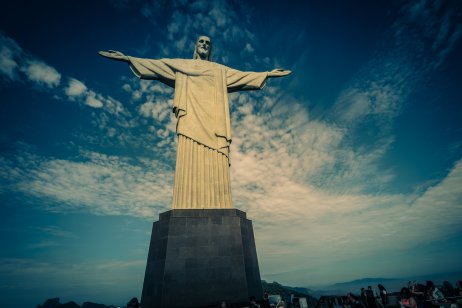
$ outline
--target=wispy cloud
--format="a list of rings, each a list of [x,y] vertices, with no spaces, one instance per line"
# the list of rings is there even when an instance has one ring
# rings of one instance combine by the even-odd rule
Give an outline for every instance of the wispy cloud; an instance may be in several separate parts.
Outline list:
[[[95,92],[91,91],[91,93],[90,91],[86,97],[85,102],[86,106],[87,105],[94,108],[101,108],[103,107],[103,103],[99,98],[98,100],[97,95]]]
[[[240,180],[234,174],[233,191],[234,200],[237,206],[248,211],[249,217],[254,221],[255,231],[262,272],[275,279],[288,279],[302,283],[309,277],[311,281],[328,282],[328,276],[339,280],[338,273],[342,273],[348,277],[353,277],[364,270],[364,266],[369,266],[366,271],[371,275],[388,276],[387,270],[396,271],[399,266],[395,264],[380,264],[380,254],[394,255],[389,250],[391,246],[396,254],[435,242],[442,238],[452,237],[462,231],[458,223],[462,217],[462,191],[457,186],[461,179],[462,161],[458,162],[444,180],[430,188],[421,195],[407,195],[342,193],[321,190],[309,185],[303,185],[279,173],[281,169],[274,169],[271,164],[264,165],[264,161],[251,161],[246,165],[236,166],[236,170],[253,164],[261,166],[262,172],[253,186],[240,186]],[[403,259],[402,275],[409,274],[415,266],[434,262],[435,255],[419,256],[410,267],[408,261]],[[364,262],[362,270],[357,268],[355,262]],[[440,252],[436,258],[447,258],[444,252]],[[446,271],[456,264],[448,262]]]
[[[338,96],[330,113],[325,118],[336,124],[343,133],[342,148],[337,152],[335,166],[336,170],[326,173],[325,185],[330,181],[335,187],[341,187],[347,182],[356,185],[361,181],[371,188],[371,181],[377,183],[376,188],[382,189],[386,183],[394,179],[394,171],[378,169],[378,164],[395,140],[393,133],[395,119],[399,116],[409,102],[409,97],[418,90],[443,62],[461,36],[462,24],[456,9],[449,6],[442,6],[440,2],[422,1],[410,2],[404,5],[389,31],[384,34],[382,46],[348,83]],[[359,167],[363,176],[358,176],[352,183],[352,178],[344,175],[358,174]],[[366,170],[370,171],[367,175]]]
[[[44,159],[27,153],[20,154],[15,161],[3,159],[0,175],[4,182],[16,183],[13,186],[6,184],[0,190],[13,189],[25,194],[42,200],[44,209],[54,212],[88,212],[101,215],[130,215],[144,217],[154,217],[159,210],[163,210],[169,205],[171,197],[173,174],[171,167],[160,162],[104,155],[99,153],[86,152],[77,160]]]
[[[0,33],[0,72],[10,80],[15,80],[17,77],[17,72],[19,66],[17,62],[22,52],[21,48],[17,45],[15,41],[7,37]]]
[[[126,121],[123,116],[130,116],[130,114],[126,108],[118,101],[109,96],[104,95],[96,92],[90,89],[81,81],[74,78],[69,78],[68,84],[66,88],[64,88],[64,92],[71,101],[77,101],[82,103],[93,108],[101,109],[111,115],[118,117],[120,121]]]
[[[50,66],[42,62],[35,60],[25,62],[25,65],[20,70],[26,75],[28,79],[38,84],[48,86],[46,87],[52,88],[58,86],[60,83],[61,78],[61,74],[57,70]]]
[[[39,241],[38,241],[29,245],[28,247],[32,249],[40,249],[53,247],[60,246],[60,243],[56,241],[48,240],[41,240]]]
[[[153,54],[159,57],[176,57],[191,58],[193,54],[193,50],[194,42],[198,35],[209,35],[213,40],[213,44],[217,46],[234,46],[241,49],[248,56],[254,53],[256,39],[255,35],[251,32],[252,26],[247,17],[249,8],[245,5],[241,5],[238,3],[232,3],[228,1],[205,1],[201,0],[189,1],[182,1],[180,0],[169,3],[173,9],[173,13],[165,26],[167,30],[164,38],[156,42],[156,50],[149,52],[153,46],[149,46],[139,50],[144,54]],[[138,6],[142,14],[154,23],[158,22],[156,15],[161,14],[168,4],[156,3],[145,3]],[[212,57],[220,62],[225,63],[230,59],[231,51],[224,49],[213,48],[212,53]],[[252,57],[251,61],[259,60],[255,57]],[[117,7],[121,7],[118,3]]]
[[[28,54],[12,39],[0,33],[0,72],[3,76],[15,81],[19,80],[21,73],[34,84],[40,86],[44,86],[48,88],[52,88],[56,87],[60,84],[61,74],[53,67]]]
[[[69,100],[81,102],[88,106],[95,108],[101,108],[108,113],[115,116],[130,115],[120,102],[108,96],[96,92],[88,88],[83,82],[73,78],[68,78],[68,82],[66,86],[60,87],[62,76],[56,69],[36,57],[25,51],[12,39],[0,33],[0,73],[9,79],[15,81],[20,81],[21,77],[20,73],[35,85],[44,86],[47,88],[56,88],[58,91],[54,93],[58,98],[63,92]],[[118,121],[124,121],[121,117]]]
[[[120,143],[133,146],[139,143],[129,130],[141,124],[137,118],[133,118],[129,110],[125,107],[117,100],[108,95],[103,94],[90,88],[83,82],[75,78],[62,76],[56,69],[36,57],[25,51],[12,39],[0,33],[0,64],[2,64],[0,70],[1,76],[15,82],[24,82],[29,81],[33,85],[35,90],[44,91],[51,94],[53,99],[57,99],[62,101],[66,100],[79,103],[79,106],[88,107],[99,110],[100,112],[91,113],[94,126],[101,131],[104,135],[98,134],[98,138],[93,142],[97,144],[109,144]],[[96,138],[88,135],[83,137],[88,141]],[[63,85],[61,79],[67,80],[67,83]]]
[[[65,230],[60,227],[51,225],[52,226],[41,227],[37,227],[33,229],[35,230],[46,235],[51,236],[56,238],[73,239],[78,238],[79,237],[75,234],[69,231]]]
[[[69,81],[68,85],[65,89],[65,94],[70,98],[78,97],[85,94],[87,92],[87,88],[84,83],[76,79],[72,78]]]
[[[60,295],[61,302],[76,301],[81,303],[89,300],[108,304],[121,305],[127,302],[129,297],[139,293],[145,268],[145,260],[136,260],[93,262],[72,263],[56,262],[43,262],[31,259],[21,258],[1,258],[0,263],[0,288],[5,296],[14,296],[17,306],[28,306],[32,303],[36,304],[43,303],[46,299],[56,297],[56,293]],[[28,295],[27,297],[21,296],[25,291]],[[13,294],[19,290],[21,294]]]
[[[462,24],[459,13],[456,8],[449,6],[443,6],[443,2],[421,0],[410,2],[403,6],[399,16],[384,37],[387,45],[392,42],[392,48],[385,47],[372,58],[363,68],[358,75],[337,99],[334,110],[335,117],[348,125],[361,123],[367,120],[373,119],[377,126],[384,126],[384,130],[389,130],[389,124],[401,111],[409,95],[419,88],[422,83],[438,68],[460,39],[462,34]]]

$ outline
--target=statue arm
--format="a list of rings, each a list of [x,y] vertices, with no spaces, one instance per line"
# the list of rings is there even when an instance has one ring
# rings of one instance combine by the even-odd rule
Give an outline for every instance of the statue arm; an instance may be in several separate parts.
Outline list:
[[[272,78],[276,78],[286,76],[292,73],[291,72],[290,70],[279,69],[275,69],[269,72],[268,73],[268,77]]]
[[[146,59],[127,56],[120,52],[111,50],[106,51],[100,51],[99,54],[104,57],[114,60],[128,63],[132,71],[138,78],[143,79],[158,80],[171,87],[174,87],[175,81],[175,71],[172,67],[172,65],[169,65],[165,59],[156,60],[152,59]]]
[[[128,57],[129,61],[130,68],[137,77],[141,79],[158,80],[171,86],[172,81],[174,85],[176,71],[163,59],[147,59],[132,57]]]
[[[119,61],[125,62],[129,62],[128,56],[127,56],[120,52],[112,50],[107,50],[109,51],[99,51],[98,54],[109,59]]]
[[[241,90],[255,90],[262,89],[266,82],[267,78],[273,78],[282,77],[287,75],[291,73],[291,71],[279,69],[276,69],[269,72],[244,72],[229,68],[228,68],[226,72],[227,82],[227,87],[229,93]]]
[[[229,68],[226,71],[226,81],[229,94],[236,91],[245,90],[257,90],[263,88],[265,84],[268,77],[268,72],[244,72]]]

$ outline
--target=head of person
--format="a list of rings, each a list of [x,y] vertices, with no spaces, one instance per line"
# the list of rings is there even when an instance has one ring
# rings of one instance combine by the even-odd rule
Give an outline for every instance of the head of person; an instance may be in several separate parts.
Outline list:
[[[400,294],[401,298],[408,299],[411,297],[411,293],[409,289],[410,288],[405,287],[404,286],[401,290]]]
[[[254,304],[255,302],[256,304],[256,300],[255,296],[251,296],[249,299],[250,303]]]
[[[430,291],[434,290],[435,287],[433,282],[431,281],[426,281],[426,286],[427,290],[432,290]]]
[[[206,60],[210,61],[211,57],[212,47],[212,43],[210,38],[206,36],[199,36],[195,44],[195,49],[193,57],[193,59],[199,59]]]
[[[139,307],[139,303],[137,298],[135,297],[131,299],[127,304],[127,308],[137,308]]]
[[[350,293],[348,293],[347,296],[347,300],[352,303],[356,302],[356,296],[354,294]]]

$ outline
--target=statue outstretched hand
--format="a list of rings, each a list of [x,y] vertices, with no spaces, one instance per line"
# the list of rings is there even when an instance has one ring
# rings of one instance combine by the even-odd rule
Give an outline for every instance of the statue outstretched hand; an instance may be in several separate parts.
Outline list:
[[[278,69],[274,69],[268,73],[268,77],[273,77],[273,78],[277,77],[281,77],[289,75],[291,72],[290,70]]]
[[[127,56],[122,53],[118,51],[110,50],[106,51],[99,51],[98,54],[104,57],[114,60],[118,61],[129,62],[128,56]]]

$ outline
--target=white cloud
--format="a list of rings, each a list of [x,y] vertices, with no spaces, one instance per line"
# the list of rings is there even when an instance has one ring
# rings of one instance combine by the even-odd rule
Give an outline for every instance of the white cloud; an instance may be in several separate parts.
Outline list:
[[[171,98],[173,94],[173,89],[164,85],[159,82],[148,80],[141,80],[134,77],[127,80],[130,83],[124,83],[122,87],[126,92],[131,93],[133,102],[137,102],[143,98],[147,98],[152,99],[154,94],[156,99],[160,98],[165,99]]]
[[[239,12],[227,1],[209,1],[197,0],[195,1],[176,1],[173,3],[174,11],[166,26],[167,29],[166,34],[167,41],[153,51],[159,57],[178,57],[191,58],[194,50],[194,42],[198,35],[207,35],[211,37],[213,41],[213,46],[228,46],[232,44],[239,46],[244,52],[251,52],[252,47],[249,42],[256,43],[256,39],[250,30],[252,27],[245,15],[245,9]],[[216,59],[229,58],[229,52],[224,49],[212,48],[212,58]]]
[[[240,172],[248,172],[257,168],[264,173],[268,165],[279,174],[284,175],[299,183],[308,183],[325,189],[350,192],[381,185],[390,181],[393,175],[389,170],[382,170],[379,174],[375,164],[383,155],[390,143],[381,143],[378,147],[370,149],[355,147],[346,140],[348,130],[339,127],[335,124],[309,119],[309,115],[305,108],[283,96],[271,95],[267,92],[283,93],[279,88],[269,86],[259,94],[241,94],[231,102],[235,109],[232,114],[233,138],[231,153],[233,171],[237,173],[235,177],[242,181],[247,177]],[[249,178],[256,182],[270,178],[266,174],[262,173],[257,179],[253,173]],[[241,161],[246,165],[240,165]],[[258,109],[253,107],[258,105]]]
[[[213,19],[218,27],[224,27],[230,23],[229,18],[227,15],[227,13],[223,7],[214,6],[212,9],[209,13],[210,16],[214,18]]]
[[[457,163],[445,179],[421,195],[407,194],[367,193],[371,187],[381,187],[391,182],[394,178],[393,172],[380,168],[378,163],[387,150],[392,138],[383,144],[366,147],[355,147],[345,139],[351,130],[338,127],[333,123],[311,120],[307,111],[301,106],[281,95],[271,95],[270,99],[267,92],[282,93],[280,89],[271,85],[260,93],[234,95],[231,102],[235,109],[232,114],[233,138],[231,157],[231,174],[234,205],[248,212],[248,217],[254,221],[257,245],[262,273],[268,274],[269,279],[288,280],[292,283],[305,283],[307,275],[321,283],[340,278],[338,272],[344,272],[348,280],[365,270],[371,274],[387,276],[387,267],[376,264],[377,268],[357,268],[353,260],[373,259],[382,253],[390,255],[389,247],[393,246],[397,252],[456,234],[462,230],[457,225],[462,217],[462,191],[457,186],[462,173],[462,161]],[[377,92],[376,97],[383,101],[395,99],[392,90]],[[372,113],[387,114],[390,109],[380,110],[382,103],[372,102]],[[401,269],[408,274],[413,266],[406,262]],[[419,259],[419,263],[432,261],[428,257]],[[350,269],[344,270],[347,261]],[[308,257],[314,261],[306,263]],[[421,237],[429,232],[431,236]]]
[[[2,46],[1,50],[0,51],[0,71],[11,79],[14,79],[15,73],[16,70],[18,65],[14,59],[10,50]]]
[[[21,72],[31,81],[36,84],[50,88],[55,88],[60,84],[61,74],[56,69],[40,60],[37,59],[28,54],[12,39],[0,33],[0,73],[15,81],[19,81],[19,72]]]
[[[85,84],[78,80],[70,77],[68,87],[65,88],[65,92],[69,97],[80,96],[86,93],[87,89],[87,88],[85,85]]]
[[[149,101],[139,106],[139,113],[143,116],[148,118],[152,118],[158,122],[162,122],[167,119],[171,119],[168,117],[171,112],[172,101],[158,100],[155,102]]]
[[[36,230],[40,232],[57,238],[74,239],[79,238],[75,234],[69,231],[62,229],[61,227],[50,225],[51,226],[33,228]]]
[[[34,88],[42,91],[50,88],[60,90],[53,94],[53,98],[61,100],[60,96],[56,93],[64,93],[69,100],[79,102],[83,106],[87,106],[101,110],[97,113],[91,113],[94,118],[93,122],[100,129],[105,132],[105,136],[112,140],[116,139],[119,144],[136,143],[133,137],[124,130],[137,125],[133,120],[129,111],[118,101],[109,96],[104,95],[88,88],[84,83],[75,78],[68,78],[68,84],[60,88],[61,74],[54,68],[33,56],[23,51],[15,41],[0,34],[0,60],[2,64],[1,73],[14,81],[21,82],[21,78],[25,77],[31,82],[41,86]],[[97,143],[105,143],[98,139]],[[86,138],[90,139],[93,137],[87,136]]]
[[[245,46],[243,51],[249,54],[253,53],[254,51],[254,49],[250,43],[247,43]]]
[[[29,80],[48,87],[51,88],[58,86],[60,82],[61,78],[61,74],[57,70],[50,66],[40,61],[34,60],[29,60],[22,68],[21,66],[21,71],[26,74]]]
[[[19,161],[15,162],[3,159],[0,177],[5,180],[15,182],[14,187],[4,185],[0,190],[13,189],[42,200],[44,208],[53,212],[83,211],[96,214],[113,215],[130,215],[142,217],[154,217],[156,212],[160,209],[165,209],[171,201],[173,173],[170,167],[157,161],[143,160],[137,161],[122,157],[109,156],[99,153],[87,152],[83,161],[78,161],[40,158],[26,153],[21,156]]]
[[[7,76],[9,79],[14,80],[17,78],[17,72],[18,66],[17,60],[20,56],[22,52],[21,48],[11,39],[4,36],[0,33],[0,73]]]
[[[109,96],[104,95],[87,88],[87,87],[83,82],[70,77],[68,85],[64,90],[65,93],[70,100],[79,102],[87,106],[100,110],[102,112],[93,113],[93,124],[105,133],[104,138],[114,139],[118,139],[118,142],[124,144],[132,137],[125,131],[135,125],[129,121],[133,121],[130,113],[120,102]],[[100,141],[96,143],[102,143]]]
[[[60,85],[61,75],[56,69],[28,54],[23,51],[15,41],[0,34],[0,62],[1,66],[0,71],[10,79],[19,81],[18,72],[22,72],[29,80],[36,84],[50,88],[56,88]],[[82,82],[74,78],[69,78],[68,85],[59,90],[65,93],[70,100],[79,102],[90,107],[100,109],[113,116],[115,125],[119,127],[126,127],[130,126],[129,121],[130,114],[119,101],[90,89]],[[112,134],[115,135],[116,128],[112,127],[108,128],[105,124],[104,129],[112,130]],[[146,84],[142,90],[147,91],[149,85]],[[156,92],[160,89],[150,88]],[[107,120],[107,124],[112,121]]]
[[[103,102],[98,98],[96,93],[92,91],[89,91],[87,97],[86,95],[85,104],[87,105],[94,108],[102,108],[103,106]]]
[[[176,48],[179,50],[183,50],[185,48],[187,41],[187,37],[185,36],[181,37],[183,38],[177,39],[177,40],[175,44]]]
[[[39,249],[53,247],[60,246],[60,243],[56,242],[57,241],[47,240],[44,240],[33,243],[28,246],[28,248],[35,249]]]
[[[98,96],[103,100],[105,100],[105,108],[110,114],[118,116],[122,115],[129,116],[130,116],[130,114],[119,101],[116,100],[111,97],[104,98],[102,94]]]
[[[393,48],[385,48],[369,61],[350,84],[337,99],[334,110],[335,117],[349,125],[356,124],[373,117],[376,121],[378,127],[383,125],[385,130],[389,128],[386,124],[391,122],[400,112],[409,95],[418,89],[427,76],[440,66],[459,40],[462,34],[462,23],[458,17],[456,8],[446,7],[443,11],[439,4],[425,0],[420,1],[413,1],[403,6],[401,13],[383,39],[393,43]]]
[[[247,179],[255,179],[254,186],[248,185],[244,186],[240,177],[243,173],[233,173],[233,194],[235,205],[248,211],[248,217],[254,221],[257,246],[260,259],[261,271],[271,277],[278,276],[278,278],[301,284],[306,283],[307,278],[320,284],[329,282],[328,276],[338,280],[340,271],[349,278],[365,274],[387,276],[391,270],[395,273],[398,266],[404,276],[409,274],[409,270],[418,263],[432,263],[434,256],[419,256],[418,260],[404,261],[399,265],[378,264],[372,260],[378,255],[390,256],[395,252],[412,250],[414,246],[425,245],[456,234],[461,231],[459,224],[462,214],[462,192],[458,184],[461,180],[462,170],[462,161],[458,162],[446,178],[437,185],[429,189],[422,196],[406,195],[372,195],[353,193],[354,194],[324,191],[309,185],[298,183],[270,164],[250,159],[245,165],[239,161],[235,162],[237,171],[250,166],[257,166],[247,172]],[[364,262],[363,268],[349,267],[355,262]],[[438,257],[446,258],[443,251]],[[450,266],[442,270],[451,271]]]

